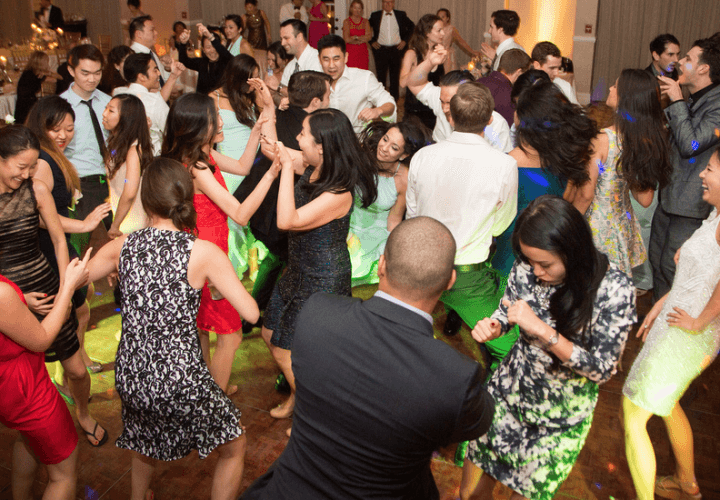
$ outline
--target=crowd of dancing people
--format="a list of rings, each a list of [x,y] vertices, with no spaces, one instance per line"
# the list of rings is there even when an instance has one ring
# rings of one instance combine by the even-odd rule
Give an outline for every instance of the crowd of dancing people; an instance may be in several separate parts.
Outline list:
[[[453,26],[449,9],[425,15],[415,24],[389,0],[366,20],[361,0],[351,1],[341,36],[328,33],[324,2],[294,0],[281,9],[280,40],[272,44],[270,22],[255,0],[246,0],[244,15],[227,15],[221,30],[197,25],[202,57],[190,57],[191,31],[177,21],[172,39],[180,60],[164,61],[151,50],[157,35],[152,18],[140,12],[127,26],[131,45],[115,47],[106,59],[96,46],[81,43],[68,53],[67,73],[73,82],[60,94],[22,101],[16,113],[23,123],[0,128],[0,408],[0,422],[20,432],[13,451],[12,498],[28,499],[37,465],[46,464],[49,478],[44,498],[74,498],[79,434],[63,399],[75,407],[77,423],[91,446],[103,446],[109,439],[132,455],[132,499],[149,498],[156,462],[176,460],[197,449],[201,459],[218,450],[211,499],[237,499],[249,444],[230,382],[233,363],[245,333],[257,328],[289,388],[289,398],[268,411],[273,418],[294,418],[287,447],[276,463],[243,494],[243,498],[439,498],[428,462],[440,445],[460,443],[461,499],[490,499],[497,481],[513,490],[512,499],[551,499],[569,476],[591,428],[600,386],[616,374],[633,327],[644,343],[622,389],[627,461],[638,498],[702,498],[695,476],[692,431],[678,400],[718,354],[720,335],[720,33],[684,46],[672,35],[659,35],[650,45],[653,61],[647,69],[623,69],[603,102],[580,107],[570,86],[558,77],[562,54],[552,42],[539,42],[530,55],[513,40],[521,20],[511,10],[492,13],[489,43],[474,51]],[[123,433],[112,437],[89,412],[90,375],[103,369],[84,348],[94,281],[113,278],[123,324],[115,361],[115,385],[122,404]],[[652,415],[663,417],[676,460],[676,474],[656,479],[655,455],[645,426]],[[472,360],[432,336],[433,315],[439,302],[445,309],[444,334],[452,336],[465,323],[479,346],[480,359]],[[487,60],[491,72],[479,80],[458,66],[452,47],[455,43],[470,55]],[[28,67],[35,79],[60,78],[39,55]],[[178,80],[187,67],[198,72],[197,88],[177,96]],[[654,306],[638,319],[635,299],[652,287]],[[378,287],[370,300],[351,299],[354,286]],[[403,120],[396,109],[401,88],[405,88]],[[378,77],[366,68],[372,50]],[[88,248],[92,232],[100,248]]]

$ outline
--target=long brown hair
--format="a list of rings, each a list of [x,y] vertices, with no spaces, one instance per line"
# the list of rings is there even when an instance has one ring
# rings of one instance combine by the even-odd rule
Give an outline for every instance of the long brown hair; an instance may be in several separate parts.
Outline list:
[[[438,21],[442,21],[437,15],[431,14],[427,14],[422,16],[416,25],[408,44],[410,49],[415,51],[418,63],[422,62],[429,48],[427,36],[432,30],[434,26]]]
[[[66,100],[56,95],[42,97],[32,108],[26,120],[26,125],[39,139],[41,148],[51,156],[62,172],[67,190],[72,194],[76,191],[80,191],[80,182],[78,174],[74,166],[58,148],[54,141],[50,139],[47,133],[62,123],[66,116],[70,115],[74,122],[75,116],[73,108]]]
[[[120,119],[115,129],[110,132],[104,158],[108,172],[108,176],[111,180],[126,160],[128,152],[135,144],[139,155],[141,173],[153,158],[152,147],[144,105],[140,99],[134,95],[128,94],[120,94],[112,99],[118,101]]]
[[[252,128],[257,118],[257,113],[254,107],[254,100],[255,94],[254,90],[249,87],[248,80],[257,68],[259,72],[259,66],[253,57],[245,54],[241,54],[231,59],[224,72],[219,87],[228,99],[238,121],[248,127]]]

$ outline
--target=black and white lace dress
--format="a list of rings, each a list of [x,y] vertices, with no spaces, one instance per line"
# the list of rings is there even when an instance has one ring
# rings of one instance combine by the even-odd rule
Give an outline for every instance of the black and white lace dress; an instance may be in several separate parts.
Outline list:
[[[123,431],[115,445],[158,460],[177,460],[197,449],[201,458],[205,458],[215,447],[241,436],[240,412],[214,381],[203,359],[196,324],[201,290],[193,288],[187,281],[187,268],[195,237],[185,232],[145,228],[130,234],[124,244],[120,255],[119,278],[122,294],[122,335],[116,357],[116,387],[122,403]]]

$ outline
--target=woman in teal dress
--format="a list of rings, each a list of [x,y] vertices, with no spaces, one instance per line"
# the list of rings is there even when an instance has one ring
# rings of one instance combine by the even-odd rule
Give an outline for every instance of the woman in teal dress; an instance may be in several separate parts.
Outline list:
[[[253,48],[247,40],[243,39],[242,34],[244,27],[242,17],[236,14],[230,14],[225,17],[223,24],[223,31],[227,40],[227,49],[233,56],[237,56],[241,54],[246,54],[254,57],[254,53]]]
[[[352,286],[378,283],[377,265],[388,237],[393,228],[402,221],[405,211],[405,192],[407,184],[408,166],[413,155],[422,147],[432,142],[429,131],[422,125],[403,122],[393,124],[385,122],[375,122],[364,131],[361,140],[363,146],[372,157],[376,158],[379,172],[377,176],[378,192],[377,199],[370,206],[362,208],[362,197],[356,196],[354,209],[351,215],[348,242],[352,267]]]

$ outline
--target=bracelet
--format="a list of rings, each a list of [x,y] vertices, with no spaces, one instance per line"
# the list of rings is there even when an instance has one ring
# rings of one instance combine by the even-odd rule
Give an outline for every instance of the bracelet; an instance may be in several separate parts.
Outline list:
[[[552,349],[558,343],[559,339],[559,332],[555,331],[554,335],[551,336],[546,343],[545,349]]]

